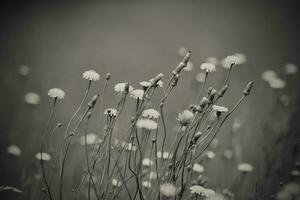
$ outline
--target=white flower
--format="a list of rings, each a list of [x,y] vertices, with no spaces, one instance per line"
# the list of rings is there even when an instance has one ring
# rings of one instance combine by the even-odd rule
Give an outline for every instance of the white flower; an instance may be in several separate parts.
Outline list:
[[[100,75],[94,70],[89,70],[84,72],[83,71],[83,75],[82,73],[84,79],[86,79],[90,81],[96,81],[100,80]]]
[[[286,85],[285,81],[281,80],[283,79],[277,78],[275,78],[270,81],[269,82],[271,88],[276,89],[281,89],[285,87]]]
[[[224,68],[228,68],[228,69],[232,66],[234,66],[240,64],[239,58],[237,56],[231,55],[232,56],[228,56],[222,60],[222,64]]]
[[[215,158],[215,153],[211,151],[206,151],[206,154],[207,158],[211,159]]]
[[[147,88],[151,86],[152,84],[148,81],[144,81],[140,82],[140,85],[143,87]]]
[[[30,92],[26,94],[24,99],[27,104],[29,104],[34,105],[39,104],[40,100],[40,96],[36,93],[32,92]]]
[[[45,152],[40,153],[42,152],[40,152],[36,154],[35,157],[36,159],[40,160],[47,161],[51,160],[51,158],[50,154],[49,154]]]
[[[157,83],[158,86],[162,88],[164,85],[163,81],[161,80],[160,79]]]
[[[156,180],[157,178],[157,172],[153,171],[151,171],[149,175],[149,180]]]
[[[126,85],[129,83],[117,83],[114,87],[114,89],[115,91],[120,93],[124,93],[125,91]],[[130,84],[129,87],[129,92],[133,91],[133,88]]]
[[[239,165],[238,163],[237,169],[242,172],[252,172],[253,170],[253,166],[251,164],[245,163],[240,163]]]
[[[236,53],[232,56],[234,56],[238,58],[238,63],[235,64],[244,64],[246,61],[247,60],[246,55],[245,55],[241,53]]]
[[[190,190],[192,194],[196,194],[201,195],[205,197],[210,197],[216,194],[215,193],[213,190],[209,189],[207,189],[199,185],[194,185],[190,187]]]
[[[112,179],[112,185],[116,187],[120,187],[122,184],[119,180],[115,179]]]
[[[25,65],[21,65],[19,68],[19,74],[23,76],[25,76],[29,75],[30,71],[30,68],[29,67]]]
[[[205,72],[211,72],[216,71],[216,68],[214,64],[210,63],[203,63],[202,65],[201,63],[200,69],[205,70],[207,71]]]
[[[144,158],[142,161],[142,165],[146,167],[152,166],[153,165],[153,161],[152,160],[148,158]]]
[[[156,110],[154,109],[147,109],[143,111],[142,114],[143,117],[153,119],[158,119],[160,117],[160,113]]]
[[[228,112],[228,108],[221,106],[214,105],[212,106],[213,110],[215,110],[217,112],[223,113]]]
[[[174,184],[170,183],[164,183],[160,185],[160,193],[165,196],[169,197],[173,197],[176,196],[177,192],[178,194],[178,189]]]
[[[51,88],[48,92],[48,96],[52,98],[64,99],[63,98],[65,97],[65,93],[62,89],[58,88]]]
[[[198,73],[196,76],[196,81],[199,82],[204,82],[205,81],[205,77],[206,77],[205,73]]]
[[[203,173],[204,171],[204,167],[201,165],[197,163],[196,162],[193,166],[193,171],[200,173]]]
[[[147,188],[151,188],[151,182],[149,181],[143,181],[142,184],[143,187]]]
[[[206,57],[206,62],[209,63],[210,63],[216,66],[217,64],[218,66],[218,59],[215,57],[208,57],[207,59]]]
[[[86,135],[86,138],[87,142],[86,140],[87,145],[91,145],[96,143],[97,139],[97,135],[94,133],[90,133]],[[85,136],[82,136],[80,139],[80,143],[81,145],[85,145]]]
[[[129,151],[136,151],[137,149],[137,148],[134,144],[125,142],[123,142],[122,145],[122,147]]]
[[[104,114],[109,116],[110,117],[116,117],[118,113],[116,109],[114,108],[107,108],[106,110],[105,108]]]
[[[188,49],[184,47],[180,47],[178,50],[178,52],[179,56],[184,57],[188,51]]]
[[[21,154],[21,150],[18,146],[14,145],[10,145],[7,149],[7,152],[12,155],[16,156],[20,156]]]
[[[285,72],[287,74],[296,74],[298,72],[298,68],[295,64],[289,63],[284,66]]]
[[[233,158],[233,151],[229,149],[227,149],[224,151],[224,155],[225,159],[230,160]]]
[[[272,70],[267,70],[263,72],[261,76],[264,81],[268,82],[272,80],[273,79],[277,78],[277,74]]]
[[[187,71],[192,71],[194,67],[194,66],[193,62],[189,61],[188,60],[186,67],[183,68],[183,70],[189,72]]]
[[[154,121],[150,119],[140,118],[142,119],[140,119],[136,122],[136,126],[139,128],[144,128],[150,130],[156,130],[157,128],[157,123]]]
[[[181,114],[180,112],[177,118],[177,120],[182,124],[180,125],[186,126],[191,123],[194,118],[194,114],[190,111],[188,110],[184,110]]]
[[[165,151],[163,153],[160,151],[157,152],[157,157],[160,158],[167,160],[168,159],[172,158],[172,156],[169,152]]]
[[[130,92],[130,96],[135,99],[141,99],[139,100],[143,99],[144,94],[144,90],[140,89],[136,89]]]

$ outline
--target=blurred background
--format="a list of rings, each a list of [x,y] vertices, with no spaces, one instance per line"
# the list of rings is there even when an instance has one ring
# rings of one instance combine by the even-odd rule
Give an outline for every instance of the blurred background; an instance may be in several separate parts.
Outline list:
[[[39,165],[34,156],[38,151],[41,133],[48,117],[50,102],[47,96],[48,89],[54,87],[62,88],[67,93],[64,101],[58,105],[55,121],[64,123],[71,116],[83,95],[88,82],[81,78],[83,70],[93,69],[100,73],[103,78],[108,71],[112,76],[104,105],[109,108],[115,104],[115,94],[112,88],[115,83],[128,81],[137,88],[140,81],[146,80],[160,73],[165,74],[165,83],[181,59],[180,52],[184,47],[192,51],[191,60],[195,69],[183,74],[178,86],[170,98],[166,112],[170,128],[176,125],[176,116],[193,102],[201,85],[198,74],[200,70],[199,66],[209,57],[213,56],[220,60],[235,53],[241,53],[247,56],[247,62],[234,70],[230,82],[231,88],[222,104],[230,108],[239,97],[246,83],[252,79],[256,84],[252,94],[227,123],[223,131],[218,137],[220,148],[215,151],[217,158],[208,164],[207,176],[212,187],[225,188],[232,184],[235,165],[223,160],[223,154],[232,144],[232,124],[237,120],[242,123],[236,137],[242,153],[241,161],[251,163],[255,169],[248,181],[245,193],[254,194],[262,200],[279,191],[280,185],[290,180],[290,173],[299,157],[299,103],[297,102],[299,90],[299,74],[287,72],[286,64],[293,63],[299,66],[300,38],[300,20],[298,2],[290,0],[263,0],[243,1],[235,0],[143,1],[128,0],[98,1],[1,1],[0,12],[0,64],[1,68],[0,79],[1,86],[0,111],[0,168],[2,173],[0,177],[0,186],[12,186],[22,190],[23,194],[13,193],[9,190],[0,192],[1,199],[38,199],[39,194],[33,197],[31,193],[40,189],[36,182]],[[284,87],[273,89],[262,77],[262,73],[267,70],[273,70],[285,83]],[[208,80],[208,84],[219,89],[224,79],[226,70],[218,63],[217,70]],[[9,145],[15,145],[22,151],[12,156],[8,151]],[[103,82],[96,82],[92,93],[100,92]],[[81,162],[70,158],[71,167]],[[96,120],[89,131],[96,131],[97,124]],[[266,161],[266,157],[272,157],[271,161]],[[120,123],[119,134],[122,128]]]

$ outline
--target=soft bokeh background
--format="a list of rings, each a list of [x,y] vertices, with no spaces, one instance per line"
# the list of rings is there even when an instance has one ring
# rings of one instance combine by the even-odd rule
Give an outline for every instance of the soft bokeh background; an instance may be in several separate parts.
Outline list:
[[[292,168],[294,161],[291,157],[291,148],[299,139],[288,142],[278,152],[274,152],[279,163],[285,163],[278,166],[280,173],[274,173],[267,184],[263,175],[265,171],[263,159],[262,145],[266,140],[271,144],[282,131],[295,133],[299,130],[298,103],[287,108],[283,107],[277,99],[283,94],[292,95],[293,101],[297,103],[299,76],[284,76],[283,66],[288,62],[299,64],[300,39],[299,12],[296,1],[279,1],[273,0],[241,1],[235,0],[219,1],[215,0],[165,1],[9,1],[1,3],[0,14],[0,64],[1,68],[0,141],[1,160],[0,165],[1,172],[0,185],[9,185],[21,187],[24,176],[33,175],[38,168],[38,164],[34,158],[48,114],[50,105],[46,95],[49,88],[60,87],[66,91],[66,99],[58,107],[56,121],[64,122],[72,113],[82,96],[87,83],[81,77],[82,71],[95,68],[102,76],[109,71],[112,75],[112,79],[104,106],[113,106],[115,102],[112,87],[114,83],[128,81],[137,88],[139,81],[148,79],[161,72],[167,77],[180,60],[178,53],[179,47],[185,47],[192,51],[192,60],[195,65],[195,70],[184,74],[178,87],[170,99],[166,109],[171,128],[175,123],[176,114],[186,108],[195,98],[198,85],[194,82],[196,74],[200,71],[198,67],[208,56],[214,56],[220,59],[228,55],[239,52],[244,53],[247,57],[247,63],[234,71],[230,90],[226,100],[222,102],[225,106],[232,106],[246,83],[250,80],[255,80],[255,89],[253,93],[235,114],[245,120],[239,137],[244,150],[242,159],[253,164],[256,169],[247,188],[258,188],[264,196],[272,194],[278,189],[279,181],[286,179],[285,171]],[[261,78],[261,73],[270,68],[282,76],[288,83],[284,91],[273,91]],[[208,174],[212,186],[226,187],[230,184],[232,175],[228,171],[228,176],[224,175],[224,169],[211,162]],[[35,106],[24,103],[24,95],[28,92],[35,92],[41,95],[41,103]],[[218,67],[217,72],[209,81],[211,85],[219,88],[224,77],[225,69]],[[230,121],[218,139],[225,149],[230,143]],[[11,144],[17,144],[22,150],[22,156],[17,158],[7,155],[6,147]],[[28,65],[31,73],[26,77],[21,77],[18,72],[20,65]],[[94,92],[99,92],[103,82],[94,86]],[[234,166],[227,164],[227,171],[233,170]],[[97,124],[93,123],[91,131],[96,131]],[[78,161],[69,161],[74,164]]]

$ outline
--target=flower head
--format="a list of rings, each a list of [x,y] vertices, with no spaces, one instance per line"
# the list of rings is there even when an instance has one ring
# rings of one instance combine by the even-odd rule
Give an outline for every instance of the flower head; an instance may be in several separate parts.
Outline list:
[[[143,117],[153,119],[158,119],[160,117],[160,113],[156,110],[154,109],[147,109],[143,111],[142,114]]]
[[[140,85],[143,87],[147,88],[151,86],[152,85],[151,82],[147,81],[143,81],[139,83],[141,84]]]
[[[160,158],[164,159],[165,160],[172,158],[172,156],[169,152],[165,151],[163,153],[160,151],[157,152],[157,157]]]
[[[284,66],[285,72],[287,74],[296,74],[298,72],[298,68],[297,65],[296,65],[292,63],[289,63]]]
[[[196,162],[193,166],[193,171],[200,173],[203,173],[204,171],[204,167],[201,165],[197,163]]]
[[[92,81],[96,81],[100,80],[100,75],[94,70],[89,70],[84,72],[83,71],[82,77],[87,80]]]
[[[176,196],[177,192],[178,194],[178,189],[174,184],[170,183],[164,183],[160,185],[160,193],[165,196],[169,197],[173,197]]]
[[[286,82],[283,80],[279,78],[275,78],[269,81],[269,83],[271,88],[276,89],[281,89],[285,87],[286,86]]]
[[[186,126],[190,124],[194,118],[194,114],[190,111],[188,110],[184,110],[181,114],[180,112],[177,118],[177,119],[180,123],[182,126]]]
[[[7,152],[12,155],[16,156],[20,156],[22,152],[20,148],[18,146],[14,145],[10,145],[7,149]]]
[[[152,166],[153,165],[153,161],[152,160],[148,158],[144,158],[142,161],[142,165],[146,167]]]
[[[40,100],[40,95],[36,93],[32,92],[30,92],[26,94],[24,99],[27,104],[29,104],[34,105],[39,104]]]
[[[237,56],[233,55],[229,56],[228,56],[222,60],[222,64],[224,68],[228,68],[228,69],[236,65],[239,65],[240,64],[240,60]]]
[[[252,172],[253,170],[253,166],[251,164],[247,163],[242,163],[238,164],[237,168],[239,171],[247,173],[245,172]]]
[[[62,89],[58,88],[53,88],[48,91],[48,96],[52,98],[63,99],[65,97],[65,93]]]
[[[190,190],[192,194],[196,194],[201,195],[205,197],[210,197],[216,194],[215,193],[213,190],[209,189],[207,189],[199,185],[194,185],[190,187]]]
[[[106,110],[105,108],[104,114],[110,117],[116,117],[118,114],[117,110],[114,108],[107,108]]]
[[[130,93],[130,96],[135,99],[141,99],[139,100],[143,99],[144,94],[144,90],[140,89],[134,89],[136,90],[132,90]]]
[[[49,154],[45,152],[40,153],[42,152],[40,152],[36,154],[35,157],[36,159],[40,160],[47,161],[51,160],[51,158],[50,154]]]
[[[120,187],[122,184],[119,180],[115,179],[112,179],[112,185],[115,187]]]
[[[228,108],[222,106],[214,105],[212,106],[213,110],[215,110],[217,112],[224,113],[228,112]]]
[[[86,135],[86,144],[89,145],[95,144],[97,140],[97,135],[94,133],[90,133]],[[82,136],[80,140],[80,144],[83,145],[85,145],[85,136]]]
[[[143,181],[142,184],[143,187],[147,188],[151,188],[151,182],[149,181]]]
[[[157,128],[157,123],[154,121],[150,119],[142,118],[140,119],[136,122],[136,126],[139,128],[144,128],[150,130],[156,130]]]
[[[200,69],[205,70],[207,71],[205,72],[211,72],[216,71],[216,68],[214,64],[210,63],[203,63],[202,65],[201,63]]]
[[[114,89],[115,91],[120,93],[124,93],[127,85],[129,84],[127,83],[117,83],[114,87]],[[129,87],[129,92],[133,91],[133,88],[130,84]]]

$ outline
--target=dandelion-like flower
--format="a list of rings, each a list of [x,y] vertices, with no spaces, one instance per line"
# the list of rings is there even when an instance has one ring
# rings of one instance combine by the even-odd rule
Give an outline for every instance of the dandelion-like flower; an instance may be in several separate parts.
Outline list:
[[[122,145],[122,147],[129,151],[136,151],[137,149],[137,148],[134,144],[125,142],[123,142]]]
[[[115,179],[112,179],[112,185],[115,187],[120,187],[122,184],[119,180]]]
[[[165,151],[163,153],[160,151],[157,152],[157,157],[160,158],[164,159],[165,160],[172,158],[172,156],[169,152]]]
[[[35,105],[39,104],[40,100],[40,96],[36,93],[32,92],[30,92],[26,94],[24,99],[27,104]]]
[[[222,106],[214,105],[212,106],[213,110],[215,110],[217,112],[224,113],[228,112],[228,108]]]
[[[36,154],[35,157],[36,159],[40,160],[47,161],[51,160],[51,158],[50,154],[49,154],[45,152],[40,153],[42,152],[40,152]]]
[[[244,64],[246,61],[247,60],[246,55],[245,55],[241,53],[235,53],[233,56],[237,57],[238,61],[236,64]]]
[[[215,193],[212,189],[207,189],[199,185],[194,185],[190,187],[190,190],[192,194],[196,194],[201,195],[205,197],[210,197],[216,194]]]
[[[162,88],[164,85],[163,81],[161,80],[160,79],[157,83],[158,86]]]
[[[107,108],[106,110],[105,108],[104,114],[109,116],[110,117],[116,117],[118,114],[117,110],[114,108]]]
[[[254,171],[253,170],[253,166],[251,164],[247,163],[239,163],[237,167],[238,171],[244,172],[245,173]]]
[[[89,145],[95,144],[97,140],[97,135],[94,133],[90,133],[86,135],[86,144]],[[82,136],[80,139],[80,143],[81,145],[85,145],[85,136]]]
[[[206,154],[207,158],[211,159],[215,158],[215,153],[212,151],[206,151]]]
[[[194,118],[194,114],[190,111],[188,110],[184,110],[181,114],[180,112],[177,118],[177,119],[180,123],[182,126],[186,126],[190,124]]]
[[[21,150],[18,146],[14,145],[10,145],[7,149],[7,152],[12,155],[16,156],[20,156],[21,154]]]
[[[152,160],[148,158],[144,158],[142,161],[142,165],[146,167],[152,166],[153,165],[153,161]]]
[[[153,119],[158,119],[160,117],[160,113],[156,110],[154,109],[147,109],[143,111],[142,114],[143,117]]]
[[[149,181],[143,181],[142,184],[143,187],[147,188],[151,188],[151,182]]]
[[[234,55],[230,55],[232,56],[228,56],[222,60],[222,63],[223,67],[228,69],[233,66],[240,64],[240,61],[238,57]]]
[[[120,93],[124,93],[125,91],[126,85],[129,83],[117,83],[114,87],[114,89],[115,91]],[[129,87],[129,92],[133,91],[133,88],[130,84]]]
[[[139,128],[144,128],[148,130],[156,130],[158,125],[157,124],[156,122],[150,119],[142,118],[140,119],[136,122],[136,126]]]
[[[48,96],[52,98],[63,99],[65,97],[65,93],[62,89],[58,88],[53,88],[48,91]]]
[[[273,79],[277,78],[277,74],[272,70],[267,70],[263,72],[261,76],[264,81],[269,82]]]
[[[140,85],[143,87],[147,88],[151,86],[152,84],[148,81],[144,81],[140,82]]]
[[[233,154],[234,155],[232,150],[228,149],[226,149],[223,154],[225,159],[230,160],[233,158]]]
[[[295,64],[289,63],[284,66],[285,72],[287,74],[296,74],[298,72],[298,68]]]
[[[144,94],[144,90],[140,89],[136,89],[130,92],[130,96],[135,99],[141,99],[139,100],[143,99]]]
[[[285,87],[286,86],[286,82],[283,80],[279,78],[275,78],[270,81],[269,82],[271,88],[276,89],[281,89]]]
[[[176,196],[177,192],[178,194],[178,189],[174,184],[170,183],[164,183],[160,185],[160,193],[165,196],[168,197],[172,197]]]
[[[89,70],[84,72],[83,71],[82,77],[87,80],[92,81],[96,81],[100,80],[100,75],[94,70]]]
[[[156,180],[157,178],[157,172],[153,171],[152,170],[149,174],[149,180]]]
[[[205,72],[212,72],[216,71],[216,68],[214,64],[210,63],[203,63],[202,65],[201,63],[200,69],[205,70],[207,71]]]
[[[204,167],[201,165],[197,163],[196,162],[193,166],[193,171],[200,173],[203,173],[204,171]]]

